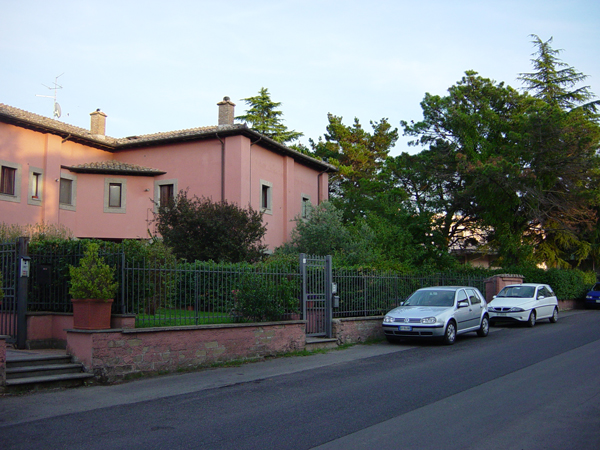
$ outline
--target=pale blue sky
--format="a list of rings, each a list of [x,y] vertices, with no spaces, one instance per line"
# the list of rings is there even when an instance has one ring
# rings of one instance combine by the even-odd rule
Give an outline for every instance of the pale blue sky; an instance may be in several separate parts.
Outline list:
[[[91,112],[100,107],[107,115],[107,135],[121,137],[213,125],[217,123],[217,102],[227,95],[237,104],[236,115],[243,114],[247,105],[240,99],[256,95],[261,87],[268,88],[274,101],[280,101],[287,127],[305,133],[304,144],[326,133],[327,113],[343,116],[348,125],[357,117],[365,125],[385,117],[398,129],[400,120],[420,120],[420,102],[426,92],[443,95],[468,70],[476,70],[483,76],[521,88],[517,74],[531,70],[531,33],[545,40],[553,36],[553,48],[562,49],[561,59],[590,77],[587,84],[600,96],[600,2],[596,0],[447,1],[437,0],[407,1],[268,0],[130,1],[0,0],[0,102],[42,115],[52,116],[52,100],[35,96],[54,94],[42,85],[51,86],[60,73],[58,99],[63,111],[62,121],[88,129]],[[406,138],[401,138],[392,154],[407,151]]]

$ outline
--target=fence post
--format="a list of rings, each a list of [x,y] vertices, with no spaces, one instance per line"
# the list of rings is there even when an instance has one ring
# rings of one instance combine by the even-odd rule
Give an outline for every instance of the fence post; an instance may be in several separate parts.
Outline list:
[[[326,337],[332,337],[332,319],[333,313],[332,306],[333,300],[332,285],[333,281],[332,270],[332,256],[328,254],[325,258],[325,270],[326,274],[325,279],[325,303],[326,313],[325,317],[326,323]]]
[[[17,288],[17,337],[16,344],[17,348],[23,349],[26,347],[27,335],[27,317],[28,281],[29,273],[25,274],[22,268],[25,259],[27,259],[28,253],[28,238],[24,237],[19,237],[17,243],[17,262],[16,266]]]
[[[121,245],[121,300],[121,314],[126,314],[125,299],[125,289],[126,281],[125,276],[126,272],[125,265],[126,264],[125,251],[122,244]]]
[[[307,286],[306,277],[306,255],[303,253],[299,253],[299,267],[302,283],[301,281],[302,313],[302,319],[307,321],[306,298],[306,290]]]

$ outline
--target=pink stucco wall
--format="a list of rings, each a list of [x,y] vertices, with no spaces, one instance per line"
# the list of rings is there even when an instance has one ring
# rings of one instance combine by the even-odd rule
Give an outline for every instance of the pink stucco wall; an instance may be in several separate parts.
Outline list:
[[[45,313],[37,314],[27,314],[27,341],[46,340],[66,341],[67,334],[65,330],[73,328],[73,318],[72,314],[59,314]]]
[[[223,198],[244,207],[261,208],[261,182],[265,181],[272,186],[272,209],[264,215],[267,231],[265,242],[271,250],[287,240],[294,225],[292,220],[301,212],[302,196],[307,196],[314,205],[327,198],[327,176],[293,159],[262,147],[259,142],[253,142],[247,137],[239,135],[218,139],[209,139],[111,152],[96,149],[72,142],[59,136],[0,123],[0,160],[20,165],[20,202],[15,202],[0,198],[0,221],[12,224],[31,224],[43,222],[67,226],[77,237],[91,237],[113,239],[148,237],[148,229],[152,230],[156,182],[168,180],[176,185],[177,190],[188,190],[191,195],[205,196],[217,201]],[[142,176],[74,173],[62,166],[113,160],[160,170],[167,173],[157,176]],[[117,178],[126,185],[125,212],[104,212],[105,182],[106,178]],[[75,211],[59,207],[59,181],[61,176],[74,177],[76,181]],[[42,172],[42,201],[32,205],[29,196],[32,168]]]
[[[192,368],[217,362],[241,359],[251,359],[304,349],[305,345],[304,322],[276,322],[257,324],[123,330],[97,331],[69,330],[67,337],[67,352],[83,363],[88,371],[92,371],[109,381],[131,373],[152,372],[182,368]]]

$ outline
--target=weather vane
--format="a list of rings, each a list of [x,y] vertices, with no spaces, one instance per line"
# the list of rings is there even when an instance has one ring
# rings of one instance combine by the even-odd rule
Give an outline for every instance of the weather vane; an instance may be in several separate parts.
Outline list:
[[[54,90],[54,96],[40,95],[35,94],[39,97],[52,98],[54,101],[53,115],[56,119],[61,117],[61,108],[57,101],[57,91],[58,89],[62,89],[62,86],[58,85],[57,81],[60,76],[64,75],[64,73],[60,75],[55,77],[54,87],[50,87],[43,84],[42,85],[47,88],[51,90]]]

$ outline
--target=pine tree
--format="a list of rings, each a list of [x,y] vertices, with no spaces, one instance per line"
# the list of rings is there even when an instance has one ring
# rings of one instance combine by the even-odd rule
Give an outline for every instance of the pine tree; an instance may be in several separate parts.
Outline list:
[[[551,47],[552,38],[544,42],[535,34],[532,41],[537,48],[536,52],[531,55],[535,57],[531,60],[535,71],[530,73],[521,73],[519,78],[527,88],[531,90],[534,97],[542,100],[551,105],[556,105],[565,111],[580,107],[595,114],[600,104],[598,100],[592,101],[596,97],[590,90],[590,86],[575,87],[580,83],[586,80],[588,76],[578,71],[574,68],[561,61],[558,57],[562,50],[556,50]]]
[[[272,102],[268,89],[263,87],[259,90],[259,95],[242,99],[250,106],[245,115],[237,116],[236,120],[244,121],[248,123],[252,129],[280,143],[284,144],[288,142],[294,141],[303,136],[303,133],[288,129],[282,122],[283,112],[277,109],[281,104],[281,102]]]

